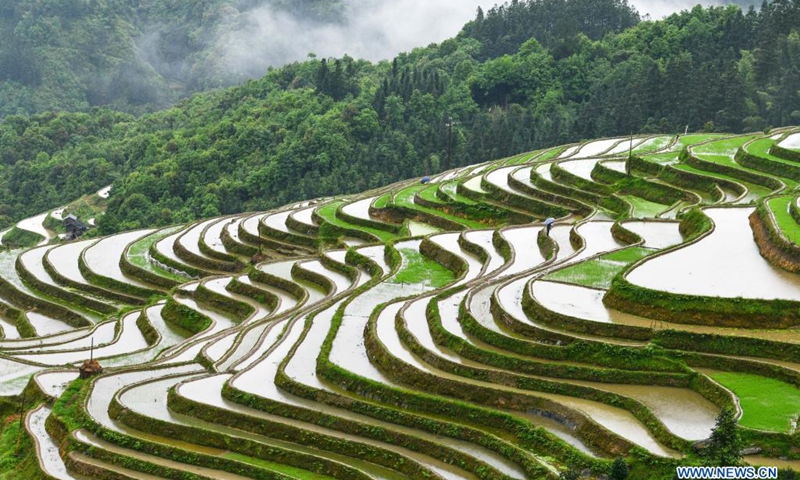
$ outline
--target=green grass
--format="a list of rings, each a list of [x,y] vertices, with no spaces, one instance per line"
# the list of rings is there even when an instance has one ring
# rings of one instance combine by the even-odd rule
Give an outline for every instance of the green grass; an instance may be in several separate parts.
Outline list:
[[[767,204],[768,207],[776,219],[777,225],[781,231],[789,240],[795,244],[800,245],[800,227],[789,212],[789,206],[791,202],[795,201],[795,198],[787,196],[781,196],[769,200]]]
[[[398,236],[392,233],[385,231],[372,228],[355,225],[344,221],[336,217],[336,210],[344,203],[341,201],[335,201],[324,206],[317,210],[318,215],[328,222],[339,227],[354,230],[360,230],[372,234],[377,237],[382,241],[388,241],[397,238]]]
[[[605,289],[609,288],[614,277],[632,263],[653,253],[653,250],[639,247],[631,247],[614,252],[558,270],[546,276],[544,280],[551,280],[594,288]]]
[[[606,254],[600,257],[601,259],[610,261],[632,263],[650,255],[655,252],[651,249],[642,247],[631,247]]]
[[[187,281],[187,277],[181,276],[160,267],[149,260],[148,252],[152,245],[166,237],[180,230],[183,226],[178,226],[166,229],[147,236],[131,245],[128,251],[127,257],[131,263],[138,267],[165,278],[171,279],[183,283]]]
[[[752,135],[719,140],[695,147],[692,151],[697,155],[707,155],[722,156],[732,158],[740,147],[741,148],[746,143],[756,137]]]
[[[42,236],[36,233],[21,229],[14,226],[2,239],[3,245],[12,248],[28,248],[36,245],[44,239]]]
[[[800,414],[800,389],[790,384],[769,378],[748,374],[727,372],[711,373],[712,378],[735,393],[741,402],[743,415],[739,423],[743,426],[763,430],[778,432],[788,432],[791,420]]]
[[[391,193],[387,193],[387,194],[382,195],[376,199],[373,203],[373,205],[377,208],[384,208],[390,203],[391,197]]]
[[[622,195],[621,197],[633,206],[633,211],[632,216],[635,218],[652,218],[669,209],[669,206],[653,202],[631,195]]]
[[[666,147],[671,141],[673,137],[669,136],[665,136],[661,137],[658,137],[652,142],[645,146],[641,146],[633,149],[633,154],[642,154],[646,153],[660,150]]]
[[[480,229],[486,226],[473,220],[462,218],[448,214],[439,210],[422,206],[412,202],[417,192],[426,191],[436,187],[430,187],[423,185],[416,185],[400,191],[395,196],[394,200],[397,205],[432,214],[463,225],[467,227]]]
[[[443,191],[456,201],[463,203],[467,205],[477,205],[477,202],[469,198],[462,196],[457,191],[458,180],[453,180],[441,185],[442,192]]]
[[[389,282],[394,283],[414,284],[423,283],[427,284],[435,288],[439,288],[452,282],[455,278],[454,273],[440,264],[427,258],[416,249],[398,249],[403,259],[403,264],[399,271]]]
[[[680,170],[713,178],[732,181],[740,184],[746,187],[751,195],[757,198],[761,198],[770,194],[772,191],[766,187],[743,181],[734,177],[698,169],[688,165],[683,164],[679,165],[675,165],[674,167]]]
[[[333,477],[286,465],[265,460],[247,456],[232,452],[228,452],[223,455],[226,458],[269,470],[287,475],[293,478],[305,480],[333,480]]]

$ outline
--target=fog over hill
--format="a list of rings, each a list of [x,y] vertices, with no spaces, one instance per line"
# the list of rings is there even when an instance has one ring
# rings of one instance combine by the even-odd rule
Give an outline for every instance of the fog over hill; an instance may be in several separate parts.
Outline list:
[[[394,1],[374,0],[346,0],[345,5],[345,19],[340,23],[309,21],[268,4],[241,14],[235,23],[235,27],[220,34],[216,44],[224,54],[226,69],[232,75],[249,77],[260,76],[267,67],[304,59],[310,52],[322,57],[349,55],[374,61],[391,58],[401,52],[454,36],[466,22],[472,20],[478,7],[487,10],[499,2],[491,0],[398,0]],[[698,4],[698,0],[633,0],[629,2],[643,15],[656,20],[677,11],[691,8]],[[705,1],[699,2],[705,5],[738,4],[745,8],[757,2],[753,0],[727,1],[723,0]]]

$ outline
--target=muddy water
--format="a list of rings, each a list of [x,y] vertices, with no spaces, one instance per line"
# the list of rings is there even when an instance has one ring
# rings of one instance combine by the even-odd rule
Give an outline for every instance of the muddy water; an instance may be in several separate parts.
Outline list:
[[[161,254],[173,261],[181,264],[185,263],[175,254],[174,248],[178,238],[187,230],[180,230],[156,242],[156,250]]]
[[[43,259],[50,247],[39,247],[20,254],[19,258],[26,269],[35,277],[45,284],[61,288],[52,278],[48,272],[44,269]]]
[[[234,324],[231,319],[212,310],[205,309],[199,306],[193,299],[181,296],[173,296],[174,300],[182,304],[211,318],[212,324],[208,329],[195,335],[188,340],[166,350],[159,357],[158,363],[163,364],[172,364],[194,360],[195,357],[205,345],[210,337],[225,330],[234,326]]]
[[[98,325],[89,334],[78,339],[53,345],[39,347],[29,349],[24,353],[37,353],[56,352],[70,350],[85,349],[89,349],[93,343],[96,348],[110,343],[114,340],[116,331],[116,322],[112,320]]]
[[[225,219],[219,220],[209,227],[204,236],[204,241],[212,250],[222,253],[228,253],[222,242],[222,238],[221,235],[223,230],[234,220],[229,219]]]
[[[459,284],[470,281],[477,277],[481,272],[483,265],[478,258],[468,252],[464,251],[458,243],[460,233],[449,233],[430,237],[433,242],[459,257],[467,263],[468,268],[466,273],[463,277]]]
[[[317,379],[315,371],[315,358],[320,350],[330,325],[331,320],[338,304],[317,315],[305,339],[286,367],[286,373],[297,381],[316,389],[330,391],[328,387]],[[518,467],[494,453],[473,444],[381,421],[338,408],[323,407],[327,413],[361,422],[380,426],[430,440],[464,452],[482,460],[515,477],[520,478]],[[273,387],[265,385],[260,391],[277,400],[310,408],[319,408],[319,404],[285,395]],[[457,472],[435,460],[409,451],[403,453],[428,465],[447,478],[461,478],[461,476],[453,477],[453,473]],[[261,366],[256,378],[273,377],[274,371],[263,370],[265,366]],[[393,384],[386,379],[386,384]]]
[[[553,182],[553,177],[552,179],[551,171],[552,163],[546,163],[536,167],[536,172],[539,176],[548,181]]]
[[[665,249],[679,244],[685,241],[679,231],[679,222],[641,222],[633,221],[622,224],[625,228],[634,232],[641,236],[645,241],[643,246],[658,249]]]
[[[582,146],[582,145],[578,144],[580,145],[576,145],[569,147],[562,152],[557,158],[560,158],[558,159],[569,157],[576,153]]]
[[[140,230],[116,235],[103,239],[94,245],[86,249],[84,256],[87,265],[93,272],[115,280],[146,288],[151,288],[151,286],[125,275],[121,270],[119,266],[119,261],[126,247],[130,244],[154,232],[154,230]]]
[[[219,407],[275,422],[285,423],[330,435],[357,440],[358,438],[304,423],[300,424],[281,417],[254,410],[226,400],[219,394],[223,384],[230,378],[229,374],[203,378],[180,385],[178,389],[180,395],[200,403]],[[368,474],[377,480],[398,480],[403,478],[399,473],[354,457],[350,457],[330,452],[244,432],[226,429],[222,431],[235,432],[235,436],[247,438],[268,444],[328,459],[346,464]]]
[[[342,242],[349,247],[357,247],[368,244],[366,243],[369,243],[362,239],[353,237],[346,237],[342,239]]]
[[[232,331],[210,343],[205,349],[205,355],[215,363],[219,362],[231,349],[237,337],[237,332]]]
[[[4,351],[7,350],[17,350],[35,348],[71,341],[88,335],[91,331],[87,328],[66,331],[60,334],[44,337],[39,337],[23,339],[9,339],[0,341],[0,349]]]
[[[800,472],[800,460],[784,460],[755,455],[744,456],[744,460],[751,465],[758,466],[777,467],[780,469],[791,469],[796,472]]]
[[[608,150],[616,144],[624,140],[621,138],[601,140],[588,143],[581,148],[575,157],[576,158],[585,158],[598,155]]]
[[[226,226],[226,229],[230,237],[235,241],[241,243],[241,240],[239,238],[239,229],[240,225],[242,225],[246,218],[239,218],[234,222]]]
[[[15,225],[20,229],[21,229],[35,233],[43,237],[43,240],[37,245],[46,245],[52,236],[49,231],[44,227],[43,223],[49,212],[46,212],[20,221]]]
[[[646,428],[627,411],[596,402],[561,395],[547,394],[509,387],[482,381],[478,381],[450,374],[427,365],[419,360],[402,346],[396,331],[393,327],[393,306],[389,306],[379,317],[377,328],[378,335],[384,345],[389,349],[393,356],[402,360],[418,369],[429,372],[441,377],[472,385],[495,389],[523,395],[545,397],[583,412],[602,425],[659,456],[673,456],[674,453],[660,445]]]
[[[35,380],[44,393],[52,397],[59,397],[64,391],[70,383],[78,377],[78,370],[54,370],[52,371],[44,371],[35,375]]]
[[[783,148],[795,150],[800,150],[800,133],[796,133],[786,137],[784,140],[779,143],[779,146]]]
[[[232,280],[232,277],[219,277],[208,280],[203,283],[204,287],[218,294],[236,301],[251,305],[255,310],[248,319],[243,319],[241,320],[257,319],[262,318],[270,313],[270,309],[248,297],[232,292],[227,289]]]
[[[225,359],[218,367],[220,371],[227,371],[232,369],[237,372],[249,368],[252,364],[260,359],[271,349],[275,346],[280,339],[289,320],[281,320],[276,322],[264,323],[247,332],[241,342],[232,355]]]
[[[499,168],[486,175],[486,180],[501,189],[508,191],[512,191],[508,184],[508,177],[518,166],[512,166],[510,167]]]
[[[558,331],[558,330],[539,324],[527,316],[522,308],[522,295],[530,280],[530,277],[523,277],[512,282],[498,290],[497,295],[499,301],[504,310],[521,323],[535,326],[544,330],[553,331]],[[635,341],[618,339],[607,337],[599,337],[591,335],[569,332],[569,335],[578,338],[605,342],[614,344],[634,346],[642,345],[645,343]],[[554,297],[547,295],[548,302],[546,306],[549,307],[551,302],[557,302],[561,300],[567,303],[566,307],[560,304],[555,305],[562,308],[567,312],[561,312],[554,310],[560,313],[572,312],[577,318],[582,318],[579,313],[565,308],[572,305],[570,297]],[[535,281],[534,286],[543,282]],[[603,291],[597,291],[602,295]],[[538,301],[539,296],[535,296]],[[571,285],[564,285],[568,287]]]
[[[217,219],[214,219],[196,224],[192,227],[183,235],[179,237],[178,242],[182,246],[195,255],[206,258],[209,258],[204,253],[200,251],[199,242],[201,236],[204,229],[211,224],[218,221]]]
[[[616,240],[611,233],[612,222],[600,221],[591,221],[580,225],[577,230],[578,234],[585,240],[585,247],[579,254],[574,257],[570,258],[570,263],[575,263],[598,254],[618,250],[628,246]]]
[[[45,336],[57,334],[69,331],[73,329],[73,327],[61,321],[40,313],[32,311],[24,313],[36,332],[36,336]]]
[[[2,328],[2,336],[3,340],[16,340],[21,338],[15,324],[10,322],[4,318],[0,318],[0,328]],[[7,342],[0,342],[0,348],[3,348],[3,345],[7,345]]]
[[[302,268],[326,277],[334,283],[335,287],[334,295],[345,291],[353,285],[351,280],[347,277],[339,272],[328,269],[318,260],[314,260],[301,263]]]
[[[45,429],[45,420],[50,415],[51,409],[44,404],[34,410],[30,411],[26,417],[25,422],[26,429],[30,432],[36,446],[36,450],[39,463],[45,473],[51,477],[58,480],[75,480],[75,478],[68,472],[63,460],[59,454],[59,447]]]
[[[319,206],[315,205],[314,206],[293,212],[291,216],[296,220],[307,225],[313,226],[316,224],[313,220],[313,212]]]
[[[481,247],[487,254],[488,258],[484,275],[490,274],[496,271],[504,265],[505,261],[502,256],[493,245],[493,236],[494,232],[491,230],[477,230],[464,233],[467,240]]]
[[[290,232],[286,222],[290,214],[294,212],[294,210],[286,210],[284,211],[275,213],[267,216],[262,219],[263,223],[267,226],[275,230],[288,233]]]
[[[91,391],[88,397],[86,410],[89,415],[102,425],[114,431],[125,432],[116,422],[112,421],[108,414],[108,408],[112,399],[121,388],[139,382],[175,374],[181,374],[198,373],[203,371],[200,366],[191,364],[156,370],[146,370],[127,372],[99,377],[94,383]]]
[[[257,268],[261,271],[286,280],[293,281],[291,271],[297,260],[285,260],[269,263],[258,264]]]
[[[56,271],[74,282],[86,284],[88,283],[81,273],[78,267],[78,258],[83,250],[94,242],[94,240],[82,240],[78,242],[70,243],[53,248],[47,255],[47,259]]]
[[[358,249],[358,253],[362,255],[367,257],[381,267],[381,268],[386,275],[390,270],[389,266],[386,262],[384,254],[385,249],[383,245],[376,246],[366,247]]]
[[[372,203],[377,197],[369,197],[346,205],[342,207],[342,211],[347,214],[354,217],[368,220],[372,218],[369,213],[369,208]]]
[[[504,271],[504,275],[511,275],[531,269],[540,265],[545,260],[542,256],[537,243],[537,235],[542,226],[533,226],[531,227],[513,228],[502,230],[501,233],[506,240],[510,243],[514,252],[514,260],[512,265]]]
[[[15,361],[8,358],[0,358],[0,396],[8,396],[19,395],[24,389],[28,382],[31,375],[41,370],[42,367],[33,366]]]
[[[295,307],[299,304],[296,299],[285,291],[265,284],[255,283],[248,277],[244,276],[241,276],[237,278],[239,282],[271,293],[278,298],[279,302],[273,313],[274,316],[279,315]]]
[[[180,332],[165,321],[162,316],[162,312],[164,305],[163,303],[148,308],[146,311],[147,318],[149,322],[161,335],[161,339],[158,345],[159,349],[169,348],[182,342],[187,338],[188,332]]]
[[[488,193],[481,187],[481,183],[482,177],[480,176],[475,176],[463,183],[464,187],[470,190],[480,193]]]
[[[627,174],[626,165],[626,161],[621,160],[619,161],[607,161],[602,163],[602,165],[608,168],[618,172]]]
[[[146,349],[148,345],[143,335],[136,324],[140,312],[136,311],[125,316],[122,320],[122,331],[119,337],[112,343],[94,349],[93,354],[96,359],[111,357]],[[88,358],[89,354],[88,347],[84,347],[75,351],[32,353],[15,355],[16,358],[47,365],[57,365],[72,364],[82,362]]]
[[[412,220],[407,222],[407,228],[410,236],[422,236],[432,234],[441,231],[441,229],[425,223]]]
[[[627,153],[632,150],[637,148],[648,142],[648,138],[634,138],[632,143],[629,139],[622,140],[615,146],[610,150],[603,155],[605,156],[617,155]]]
[[[570,173],[589,181],[594,181],[591,176],[591,172],[593,171],[595,165],[600,159],[595,158],[593,159],[566,161],[559,164],[560,167]]]
[[[777,269],[762,258],[752,236],[748,221],[753,208],[728,208],[724,209],[707,209],[706,212],[716,224],[716,230],[710,235],[692,245],[645,262],[631,272],[627,277],[630,282],[647,288],[684,294],[716,296],[729,298],[733,297],[800,300],[800,277]]]
[[[262,213],[260,213],[247,218],[243,221],[241,225],[244,230],[254,236],[259,236],[258,225],[261,220],[265,215]]]
[[[217,478],[221,480],[244,480],[244,477],[237,476],[229,473],[183,463],[168,459],[143,453],[139,451],[125,448],[98,438],[86,430],[78,430],[73,433],[73,437],[79,442],[103,451],[112,452],[112,454],[135,459],[171,469],[186,472],[191,475],[207,475],[202,478]],[[225,453],[219,450],[208,449],[181,442],[174,441],[161,437],[145,435],[139,432],[134,432],[138,438],[143,438],[172,446],[179,446],[191,451],[198,451],[210,455],[218,456]],[[126,469],[112,465],[100,463],[108,468],[113,472],[123,474],[127,473]],[[148,480],[162,478],[143,474],[134,478]],[[93,459],[89,459],[92,464],[97,462]]]

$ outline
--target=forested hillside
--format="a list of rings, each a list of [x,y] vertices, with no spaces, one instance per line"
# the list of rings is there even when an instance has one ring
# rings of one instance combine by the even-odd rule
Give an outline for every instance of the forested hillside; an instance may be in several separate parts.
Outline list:
[[[187,93],[238,83],[245,78],[224,61],[225,51],[220,46],[224,32],[237,29],[237,23],[247,21],[247,12],[267,6],[292,18],[310,19],[322,25],[341,21],[343,13],[340,0],[204,0],[200,1],[146,0],[65,1],[53,0],[0,0],[0,117],[11,114],[40,112],[48,110],[85,110],[93,106],[107,105],[120,110],[141,113],[165,107]]]
[[[116,180],[108,213],[100,222],[102,232],[187,221],[200,217],[267,208],[293,200],[367,189],[403,178],[579,139],[659,131],[712,130],[738,132],[796,123],[800,118],[800,3],[780,0],[768,4],[760,11],[742,12],[738,7],[696,8],[657,22],[639,22],[638,15],[623,1],[531,0],[518,1],[478,14],[455,39],[400,55],[394,61],[376,64],[350,59],[314,59],[270,71],[266,77],[234,88],[194,96],[172,108],[96,132],[92,144],[114,153],[80,151],[81,136],[71,137],[65,148],[47,154],[68,164],[74,158],[102,158]],[[18,152],[35,150],[36,142],[48,142],[38,123],[11,116],[0,127],[0,147],[4,160],[0,198],[16,217],[43,210],[41,205],[30,209],[20,186],[8,181],[20,167],[35,168],[47,158]],[[73,167],[63,173],[81,180],[63,180],[97,185],[92,170]],[[95,111],[86,116],[60,115],[79,124],[109,112]],[[452,119],[452,160],[447,159],[448,121]]]

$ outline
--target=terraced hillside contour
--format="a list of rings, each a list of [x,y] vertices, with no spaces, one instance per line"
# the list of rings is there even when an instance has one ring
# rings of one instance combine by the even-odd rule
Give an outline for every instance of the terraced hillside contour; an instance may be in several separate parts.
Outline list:
[[[800,467],[797,401],[800,397],[800,197],[797,159],[785,154],[800,132],[786,128],[769,134],[654,136],[589,141],[444,172],[423,185],[417,178],[356,196],[313,200],[277,209],[69,243],[46,242],[27,251],[4,251],[0,282],[0,396],[7,416],[23,409],[22,431],[8,423],[0,440],[32,454],[18,465],[28,478],[229,479],[539,479],[574,471],[596,478],[609,473],[612,460],[622,456],[630,465],[632,478],[671,478],[676,465],[703,463],[703,447],[722,408],[734,408],[750,464]],[[92,356],[105,368],[103,374],[80,380],[76,367]],[[544,220],[556,219],[548,235]]]

